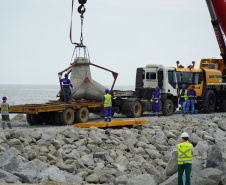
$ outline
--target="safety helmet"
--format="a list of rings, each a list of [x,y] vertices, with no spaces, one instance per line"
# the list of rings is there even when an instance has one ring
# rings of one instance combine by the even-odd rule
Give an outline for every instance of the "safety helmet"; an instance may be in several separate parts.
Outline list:
[[[63,76],[68,77],[68,74],[67,73]]]
[[[188,133],[186,132],[185,132],[181,134],[181,138],[189,137]]]
[[[7,100],[7,98],[5,96],[1,99],[3,100]]]
[[[160,88],[158,87],[154,88],[160,90]]]
[[[184,84],[183,83],[182,88],[186,88],[186,85]]]
[[[109,89],[106,89],[105,92],[108,93],[109,93]]]

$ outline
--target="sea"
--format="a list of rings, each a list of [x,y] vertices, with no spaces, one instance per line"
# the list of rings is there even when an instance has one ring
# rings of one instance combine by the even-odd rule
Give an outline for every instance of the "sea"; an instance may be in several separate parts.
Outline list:
[[[0,85],[0,98],[2,99],[3,95],[7,97],[7,102],[11,105],[31,104],[45,103],[49,101],[50,100],[58,100],[59,98],[55,96],[59,93],[60,87],[59,85]],[[115,85],[114,90],[134,90],[136,86],[122,85]],[[108,88],[112,87],[110,85],[106,85],[107,89]]]

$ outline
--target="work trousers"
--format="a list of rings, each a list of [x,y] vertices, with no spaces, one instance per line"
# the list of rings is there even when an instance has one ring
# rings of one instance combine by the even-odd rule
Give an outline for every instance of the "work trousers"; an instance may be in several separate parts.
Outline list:
[[[186,110],[186,101],[182,101],[184,102],[180,102],[182,111],[182,114],[185,114]]]
[[[185,179],[185,185],[191,185],[190,180],[191,175],[192,163],[187,163],[183,164],[178,164],[178,185],[183,185],[183,174],[185,170],[186,181]]]
[[[5,124],[6,122],[8,126],[11,130],[12,128],[10,121],[9,115],[2,115],[2,128],[5,129]]]
[[[190,105],[191,107],[191,113],[194,114],[194,106],[195,100],[187,100],[186,109],[186,113],[190,112],[189,111]],[[191,103],[191,101],[192,101],[192,102]]]
[[[156,110],[157,108],[157,113],[159,117],[160,115],[160,101],[157,102],[159,103],[155,103],[154,101],[153,106],[153,116],[156,116]]]
[[[69,88],[63,88],[64,100],[65,105],[67,101],[67,93],[68,95],[68,101],[72,100],[71,99],[71,89]]]
[[[111,106],[107,107],[104,107],[105,117],[105,121],[107,121],[111,122],[111,114],[112,116],[111,110]]]

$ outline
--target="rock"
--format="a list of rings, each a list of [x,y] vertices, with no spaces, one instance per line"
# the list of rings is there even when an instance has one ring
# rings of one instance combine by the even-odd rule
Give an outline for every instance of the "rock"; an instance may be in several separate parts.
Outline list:
[[[69,173],[65,172],[64,173],[65,177],[67,182],[72,183],[77,185],[81,185],[82,183],[83,178],[82,178],[77,175],[73,175]]]
[[[41,146],[40,148],[40,152],[43,153],[48,153],[50,151],[45,147],[47,146]]]
[[[6,182],[7,183],[16,183],[19,179],[20,178],[10,173],[3,170],[0,170],[0,179],[4,181],[5,182],[1,182],[4,183]]]
[[[178,181],[178,173],[175,173],[175,174],[171,176],[165,181],[160,184],[161,185],[176,185]]]
[[[175,139],[176,138],[176,134],[175,136],[171,131],[165,130],[163,131],[165,135],[167,138],[171,138]]]
[[[123,171],[127,170],[126,166],[124,164],[120,164],[114,163],[111,165],[113,166],[119,171]]]
[[[76,174],[78,176],[82,178],[83,179],[87,177],[88,175],[88,173],[86,172],[80,172]]]
[[[200,141],[203,141],[203,139],[199,137],[196,133],[192,133],[190,136],[189,140],[191,140],[192,144],[195,145]]]
[[[96,144],[101,144],[103,142],[99,136],[98,136],[94,130],[92,130],[89,134],[89,138],[93,140]]]
[[[143,175],[139,175],[135,177],[129,179],[129,180],[127,185],[139,185],[137,184],[142,185],[156,185],[156,184],[153,178],[150,174],[141,174]]]
[[[19,157],[12,157],[8,159],[7,160],[0,164],[0,168],[5,171],[10,172],[8,173],[15,171],[20,171],[20,166],[22,162],[22,159]]]
[[[48,169],[43,172],[43,173],[48,175],[50,181],[55,181],[66,182],[66,179],[65,174],[61,171],[55,166],[50,166]]]
[[[226,131],[226,121],[222,120],[223,121],[218,122],[218,127],[224,131]]]
[[[123,136],[122,135],[122,131],[120,130],[111,130],[110,133],[110,135],[115,135],[119,137]]]
[[[167,177],[171,176],[177,172],[178,168],[178,153],[179,152],[176,151],[172,152],[171,157],[168,163],[168,164],[165,169],[165,173],[166,177]]]
[[[226,181],[226,171],[225,166],[226,166],[223,158],[222,153],[220,149],[220,148],[215,145],[208,147],[207,156],[207,163],[206,167],[209,168],[211,167],[212,168],[218,169],[222,171],[223,175],[222,174],[222,179],[220,180],[225,181]]]
[[[39,130],[34,130],[33,132],[29,133],[30,136],[37,140],[39,140],[41,138],[41,134]]]
[[[98,178],[97,174],[92,174],[88,176],[85,178],[85,180],[86,182],[91,183],[98,183],[99,182],[99,178]]]
[[[97,152],[93,154],[93,158],[100,158],[104,156],[105,156],[106,152]]]
[[[87,155],[85,155],[81,157],[81,161],[82,161],[84,165],[89,166],[93,166],[94,164],[93,160]]]
[[[126,185],[128,181],[127,175],[123,175],[116,178],[116,185],[120,184],[121,185],[125,184]]]
[[[160,153],[158,151],[154,150],[145,149],[145,150],[149,155],[152,159],[160,158],[159,157]]]
[[[60,161],[55,164],[60,170],[65,170],[72,173],[73,172],[73,168],[69,165],[66,165],[64,162]]]
[[[202,170],[203,170],[202,161],[196,158],[197,157],[192,157],[192,171],[193,173],[197,173]]]
[[[222,175],[222,171],[221,171],[217,169],[211,168],[207,168],[199,172],[197,176],[196,183],[199,185],[218,185],[220,181]]]
[[[16,145],[22,145],[21,141],[18,139],[11,139],[9,142],[9,143],[11,146]]]

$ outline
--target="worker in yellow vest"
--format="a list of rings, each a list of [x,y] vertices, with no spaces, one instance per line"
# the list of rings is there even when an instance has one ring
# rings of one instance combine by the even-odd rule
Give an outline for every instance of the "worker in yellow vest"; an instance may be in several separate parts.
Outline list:
[[[184,83],[182,86],[182,89],[181,89],[179,94],[178,95],[181,106],[182,111],[182,115],[185,116],[186,110],[186,103],[188,99],[187,90],[186,91],[186,86]]]
[[[183,185],[183,174],[185,170],[186,180],[185,185],[191,185],[190,180],[192,165],[192,157],[194,150],[193,145],[190,143],[188,143],[188,137],[189,137],[188,133],[184,132],[181,136],[182,140],[182,143],[178,144],[178,185]]]
[[[107,121],[111,122],[111,114],[112,116],[111,111],[112,104],[111,95],[109,93],[109,89],[106,89],[105,92],[106,93],[103,97],[103,101],[102,102],[104,105],[105,119],[106,123]]]

